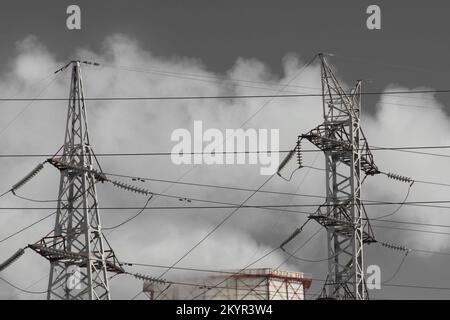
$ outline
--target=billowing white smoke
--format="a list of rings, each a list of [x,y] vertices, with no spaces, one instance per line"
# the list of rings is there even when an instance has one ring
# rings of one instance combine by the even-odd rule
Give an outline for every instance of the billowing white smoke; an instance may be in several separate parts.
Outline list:
[[[222,100],[88,101],[88,110],[91,142],[96,152],[168,152],[174,146],[169,137],[174,129],[181,128],[192,129],[194,120],[202,120],[205,128],[238,128],[250,117],[263,107],[243,128],[280,129],[280,150],[292,149],[298,134],[306,132],[320,123],[322,110],[320,97],[298,98]],[[320,73],[317,63],[298,74],[304,62],[294,55],[288,55],[283,62],[284,72],[282,79],[274,75],[259,60],[239,58],[226,75],[215,75],[195,59],[180,57],[156,57],[140,48],[140,44],[124,36],[117,35],[107,38],[101,53],[80,49],[77,54],[80,59],[100,62],[100,67],[82,66],[86,97],[200,96],[258,94],[276,93],[287,83],[284,92],[317,93],[320,87]],[[191,210],[148,210],[131,222],[107,235],[120,260],[163,265],[171,265],[233,209]],[[241,209],[179,265],[218,269],[239,269],[280,243],[305,219],[305,215],[254,209]],[[429,145],[450,144],[449,119],[433,96],[414,95],[415,101],[401,97],[384,96],[376,108],[375,117],[364,114],[363,125],[370,144],[378,146]],[[3,154],[38,153],[53,154],[63,144],[66,109],[65,102],[37,101],[30,105],[26,102],[3,102],[0,109],[0,143]],[[105,172],[174,180],[189,171],[182,181],[235,186],[256,189],[268,178],[259,174],[259,167],[242,165],[202,166],[174,166],[169,156],[145,157],[101,157],[100,161]],[[41,80],[67,62],[58,60],[33,36],[18,43],[18,54],[7,73],[0,77],[0,97],[34,97],[49,82],[49,87],[40,97],[67,97],[70,75],[68,71],[58,74],[56,80],[50,83],[52,77]],[[446,159],[391,151],[379,151],[374,155],[379,168],[424,180],[448,181]],[[289,183],[275,177],[263,188],[269,190],[324,195],[323,171],[301,169]],[[49,265],[42,257],[30,252],[12,267],[1,275],[22,288],[45,276]],[[404,243],[419,248],[442,250],[446,247],[446,236],[375,228],[378,239]],[[176,195],[241,204],[251,193],[175,185],[165,192]],[[20,194],[37,199],[55,199],[58,191],[58,171],[48,166],[37,178],[21,189]],[[381,176],[367,179],[365,198],[395,201],[402,200],[408,186]],[[0,217],[0,232],[1,238],[51,212],[51,210],[2,210]],[[26,158],[2,158],[0,169],[3,189],[7,189],[44,158]],[[54,221],[50,218],[0,245],[0,257],[7,257],[18,248],[38,240],[52,230]],[[97,190],[101,207],[139,207],[145,203],[145,198],[122,192],[108,185],[99,185]],[[448,224],[447,210],[405,206],[393,219]],[[321,204],[321,199],[257,194],[246,204]],[[141,285],[139,281],[119,276],[112,281],[113,297],[127,299],[137,293]],[[448,190],[439,187],[415,184],[408,200],[444,199]],[[320,259],[326,256],[324,237],[322,233],[300,251],[303,258]],[[101,212],[103,227],[114,225],[134,214],[137,210],[105,210]],[[283,268],[313,273],[316,278],[324,278],[326,261],[319,265],[292,261]],[[31,203],[8,196],[1,199],[1,207],[52,207],[55,203]],[[368,262],[394,268],[383,249],[373,247]],[[202,203],[182,203],[175,199],[157,198],[150,206],[179,205],[198,206]],[[255,266],[276,266],[287,257],[277,252]],[[368,206],[370,217],[382,216],[396,208],[392,206]],[[289,248],[293,250],[311,235],[319,226],[312,224]],[[323,157],[309,152],[303,162],[322,168]],[[2,283],[0,287],[0,298],[17,298],[15,290]],[[155,192],[165,191],[169,184],[149,182],[141,185]],[[165,269],[135,268],[131,269],[156,276]],[[431,110],[393,105],[387,103],[425,105]],[[119,66],[131,66],[152,72],[127,71]],[[45,278],[30,290],[46,289]],[[165,278],[177,278],[177,271],[171,271]],[[298,209],[303,211],[314,212],[314,206]],[[19,299],[44,296],[20,295]],[[388,90],[407,89],[391,86]]]

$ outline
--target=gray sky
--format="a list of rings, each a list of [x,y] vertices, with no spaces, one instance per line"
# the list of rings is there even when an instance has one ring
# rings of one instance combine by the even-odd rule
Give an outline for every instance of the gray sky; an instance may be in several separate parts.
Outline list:
[[[446,40],[450,22],[446,15],[448,3],[444,1],[189,1],[78,1],[82,11],[82,31],[68,31],[65,27],[65,10],[70,1],[5,1],[0,2],[0,35],[2,43],[0,84],[1,96],[33,97],[38,90],[32,86],[71,58],[77,58],[148,69],[167,70],[210,77],[219,74],[234,78],[285,83],[317,52],[335,53],[331,60],[344,84],[350,86],[357,78],[366,80],[364,91],[407,90],[422,88],[447,89],[449,45]],[[193,120],[202,119],[209,127],[236,128],[265,101],[190,102],[93,102],[88,105],[93,145],[97,152],[124,152],[167,151],[171,149],[170,133],[177,128],[192,128]],[[383,146],[450,144],[449,95],[424,95],[414,97],[364,97],[364,125],[370,144]],[[145,263],[170,264],[208,231],[227,211],[181,213],[154,210],[108,236],[119,258]],[[205,268],[238,269],[285,238],[305,217],[247,210],[230,221],[181,265]],[[66,106],[59,102],[38,102],[28,109],[25,104],[3,104],[0,117],[0,145],[5,153],[53,153],[60,147],[63,137]],[[225,93],[260,94],[261,90],[123,71],[115,69],[85,67],[84,71],[86,96],[111,96],[212,95]],[[321,123],[321,104],[317,99],[289,100],[274,100],[247,127],[280,129],[281,149],[290,148],[298,135]],[[375,161],[385,169],[424,180],[450,182],[447,158],[429,157],[401,153],[377,152]],[[411,254],[392,283],[450,287],[446,271],[449,265],[448,256]],[[145,158],[101,159],[105,171],[166,179],[178,179],[189,167],[173,166],[168,158]],[[257,188],[265,178],[252,166],[200,166],[184,180],[191,181]],[[375,232],[380,239],[409,245],[414,248],[449,252],[447,235],[378,228]],[[46,261],[30,252],[1,275],[25,288],[44,276],[49,269]],[[277,180],[267,189],[323,195],[323,172],[298,172],[291,184]],[[365,197],[397,202],[403,199],[408,186],[378,177],[367,181]],[[23,190],[23,194],[38,199],[56,198],[58,173],[48,168]],[[394,273],[402,258],[401,254],[372,245],[366,252],[366,264],[379,264],[382,269],[382,276],[388,277]],[[395,218],[405,221],[449,224],[448,209],[424,209],[409,207],[401,210]],[[0,245],[0,260],[7,257],[19,247],[38,240],[52,229],[52,219]],[[370,292],[374,298],[450,298],[450,291],[424,290],[385,286],[381,292]],[[37,163],[40,159],[1,159],[2,186],[5,190]],[[0,238],[43,216],[43,211],[6,212],[0,219]],[[245,194],[195,188],[174,187],[172,194],[233,202],[244,201]],[[120,192],[106,185],[98,188],[99,199],[103,206],[141,206],[146,200]],[[130,299],[141,288],[139,281],[117,277],[111,284],[114,298]],[[448,189],[415,185],[409,200],[442,200],[448,198]],[[382,30],[370,32],[365,25],[365,7],[376,2],[380,5],[382,13]],[[69,73],[61,73],[43,95],[47,97],[66,97]],[[302,258],[321,259],[326,255],[324,232],[304,250]],[[292,262],[285,268],[312,273],[319,278],[325,278],[326,263],[296,263]],[[314,64],[291,84],[320,87],[318,65]],[[254,203],[321,203],[307,198],[294,199],[261,196],[254,199]],[[0,299],[39,298],[39,296],[19,295],[4,283],[0,283]],[[104,226],[113,225],[123,220],[123,212],[105,212],[101,213]],[[3,199],[2,206],[34,205],[9,197]],[[384,215],[396,208],[370,208],[372,217]],[[395,226],[445,232],[449,229],[390,224]],[[323,166],[323,157],[306,156],[305,162]],[[261,265],[272,266],[283,260],[284,256],[276,255]],[[166,185],[148,182],[146,188],[161,192]],[[295,244],[300,245],[318,226],[313,226]],[[133,269],[157,275],[161,270]],[[46,279],[32,289],[45,289]],[[158,200],[159,205],[174,205],[168,200]],[[311,291],[316,292],[321,284],[315,283]],[[429,112],[421,107],[436,108]]]
[[[445,0],[423,1],[356,1],[350,0],[332,1],[328,0],[306,1],[285,0],[281,1],[253,0],[242,1],[198,0],[183,2],[173,0],[155,1],[134,0],[130,2],[113,0],[77,1],[82,10],[82,31],[70,31],[65,28],[65,10],[71,1],[42,0],[38,1],[5,0],[0,3],[2,54],[1,67],[5,67],[14,55],[14,43],[32,33],[49,46],[58,59],[64,61],[73,56],[73,48],[81,46],[95,50],[99,49],[104,38],[112,33],[124,33],[138,39],[144,48],[156,55],[167,56],[184,56],[198,58],[212,71],[223,72],[229,69],[237,57],[258,58],[265,63],[276,73],[280,73],[281,59],[289,52],[299,53],[305,60],[318,52],[330,52],[336,55],[342,77],[347,80],[360,79],[371,80],[365,86],[376,92],[390,82],[416,86],[445,87],[446,71],[449,67],[448,56],[448,45],[445,41],[450,24],[447,14],[449,5]],[[369,4],[380,4],[382,11],[382,31],[370,31],[365,27],[366,9]],[[367,98],[367,102],[374,102],[373,98]],[[370,110],[372,104],[365,107]]]

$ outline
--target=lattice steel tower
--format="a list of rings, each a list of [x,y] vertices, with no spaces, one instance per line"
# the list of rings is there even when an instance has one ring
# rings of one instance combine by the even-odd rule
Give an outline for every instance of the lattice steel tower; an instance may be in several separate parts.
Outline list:
[[[375,241],[368,220],[363,220],[365,211],[360,198],[363,179],[362,175],[373,175],[379,172],[360,126],[361,98],[361,81],[357,82],[355,87],[348,92],[344,91],[326,61],[320,53],[324,122],[320,125],[306,134],[299,136],[299,141],[306,139],[323,151],[325,156],[326,182],[326,202],[310,218],[315,220],[326,228],[328,243],[328,274],[327,281],[324,287],[324,295],[329,298],[340,299],[366,299],[366,290],[364,278],[363,245]]]
[[[104,176],[94,169],[94,157],[90,142],[80,66],[80,61],[73,61],[65,67],[71,66],[72,70],[71,83],[65,137],[61,156],[56,156],[48,161],[58,168],[61,172],[55,227],[52,235],[46,237],[31,247],[51,262],[47,299],[86,299],[90,300],[103,299],[110,299],[107,271],[119,273],[123,272],[102,233],[95,183],[99,181],[104,181]]]

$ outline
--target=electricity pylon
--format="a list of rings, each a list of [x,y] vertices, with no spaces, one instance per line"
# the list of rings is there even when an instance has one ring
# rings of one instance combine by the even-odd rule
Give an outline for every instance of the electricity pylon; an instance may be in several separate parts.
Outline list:
[[[321,72],[324,122],[306,134],[299,136],[299,141],[306,139],[324,152],[325,158],[326,186],[326,202],[310,217],[326,228],[328,245],[328,277],[324,287],[327,298],[340,299],[352,299],[361,300],[367,298],[364,276],[363,247],[365,243],[376,242],[369,224],[363,205],[360,198],[363,175],[372,175],[380,173],[373,160],[373,156],[360,126],[361,100],[361,81],[357,82],[355,87],[348,92],[344,91],[323,55],[319,54],[321,65]],[[301,152],[298,144],[298,152]]]
[[[30,247],[48,259],[51,265],[50,270],[47,299],[65,299],[106,300],[110,299],[110,294],[108,280],[108,272],[123,273],[122,269],[117,261],[102,232],[95,183],[105,181],[104,175],[93,169],[94,161],[94,155],[90,143],[86,110],[80,65],[80,61],[72,61],[66,67],[72,66],[71,83],[68,110],[64,143],[61,156],[56,156],[47,160],[61,171],[55,227],[52,235],[44,238]]]

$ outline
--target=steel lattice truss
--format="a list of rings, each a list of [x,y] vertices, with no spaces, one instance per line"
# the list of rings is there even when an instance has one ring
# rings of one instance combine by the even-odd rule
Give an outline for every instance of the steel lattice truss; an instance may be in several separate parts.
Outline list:
[[[323,56],[319,55],[321,62],[324,122],[306,134],[299,136],[299,140],[306,139],[323,151],[325,156],[327,200],[311,217],[327,229],[328,249],[328,280],[325,285],[327,297],[337,299],[366,299],[366,291],[364,279],[363,248],[364,243],[370,243],[375,241],[368,221],[363,225],[363,219],[365,212],[360,199],[362,180],[362,174],[371,175],[379,173],[365,137],[360,127],[361,84],[359,80],[354,89],[347,93],[343,90]]]
[[[62,154],[60,160],[72,166],[59,169],[61,173],[55,227],[53,235],[45,238],[31,247],[51,262],[47,299],[110,299],[107,271],[120,273],[124,270],[118,265],[113,252],[108,246],[101,231],[100,217],[95,184],[99,180],[93,169],[93,154],[89,140],[88,127],[79,60],[69,63],[72,67],[72,75],[65,138]],[[73,286],[68,286],[69,280],[74,280]],[[76,269],[76,279],[72,279]]]

